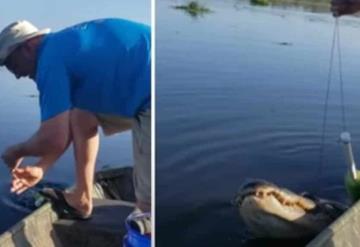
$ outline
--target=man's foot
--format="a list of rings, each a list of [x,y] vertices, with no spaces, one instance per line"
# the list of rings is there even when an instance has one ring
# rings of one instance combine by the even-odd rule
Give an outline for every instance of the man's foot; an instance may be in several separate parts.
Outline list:
[[[64,191],[63,194],[67,203],[81,212],[85,215],[91,215],[93,207],[92,206],[92,198],[85,198],[87,197],[77,195],[76,192],[72,192]]]
[[[83,220],[87,220],[91,218],[91,212],[92,208],[88,206],[85,206],[82,201],[82,203],[76,204],[70,201],[74,199],[70,195],[70,193],[66,193],[63,191],[56,189],[48,188],[46,188],[39,192],[43,196],[51,202],[54,209],[58,214],[60,218],[71,219]],[[80,204],[82,206],[77,206]],[[65,198],[68,197],[69,199]]]

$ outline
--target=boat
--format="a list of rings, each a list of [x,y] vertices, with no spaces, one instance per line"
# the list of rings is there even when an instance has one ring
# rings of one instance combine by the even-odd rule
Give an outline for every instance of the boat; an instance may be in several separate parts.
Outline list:
[[[64,219],[59,219],[57,215],[53,210],[51,204],[47,202],[20,221],[0,236],[0,247],[7,247],[101,247],[122,246],[123,239],[126,233],[125,220],[128,215],[134,210],[135,204],[134,186],[132,182],[133,170],[131,167],[109,168],[98,171],[95,175],[93,199],[94,197],[94,206],[92,219],[88,221],[80,221]]]
[[[312,240],[307,244],[307,247],[328,247],[359,246],[360,244],[360,199],[349,209],[331,224],[322,231]]]

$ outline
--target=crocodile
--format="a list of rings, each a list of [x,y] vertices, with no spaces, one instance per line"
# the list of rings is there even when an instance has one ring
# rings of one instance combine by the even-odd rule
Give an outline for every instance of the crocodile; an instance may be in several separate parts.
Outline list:
[[[255,238],[274,238],[278,239],[301,238],[313,237],[330,224],[344,212],[347,210],[348,206],[341,203],[324,199],[318,198],[308,193],[297,194],[287,189],[278,186],[272,183],[258,179],[250,180],[243,184],[233,201],[233,204],[238,207],[239,214],[246,226]]]

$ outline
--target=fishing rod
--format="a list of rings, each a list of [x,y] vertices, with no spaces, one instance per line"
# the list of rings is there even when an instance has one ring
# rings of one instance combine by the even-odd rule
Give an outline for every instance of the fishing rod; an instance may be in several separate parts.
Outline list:
[[[353,153],[351,141],[351,135],[347,128],[345,112],[344,93],[344,87],[342,71],[341,51],[340,42],[339,22],[336,16],[331,52],[329,72],[328,77],[327,89],[325,103],[322,134],[320,153],[320,166],[319,171],[321,175],[323,166],[324,158],[324,148],[325,130],[327,117],[328,103],[330,89],[334,52],[337,47],[338,59],[339,74],[340,88],[340,92],[342,120],[342,131],[340,134],[340,142],[342,143],[345,156],[348,168],[348,170],[345,176],[345,186],[348,193],[351,198],[355,203],[360,197],[360,172],[356,168],[356,164]]]

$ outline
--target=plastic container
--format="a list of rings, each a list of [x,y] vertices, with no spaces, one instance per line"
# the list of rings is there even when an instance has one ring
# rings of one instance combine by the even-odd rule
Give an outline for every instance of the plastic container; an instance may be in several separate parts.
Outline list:
[[[137,214],[130,214],[127,218],[125,222],[127,233],[124,237],[123,242],[123,246],[126,247],[151,247],[151,240],[150,235],[144,235],[140,233],[139,227],[138,227],[133,223],[137,220],[135,219],[140,219],[140,221],[142,217],[146,218],[150,218],[150,214],[148,213],[141,213]]]

